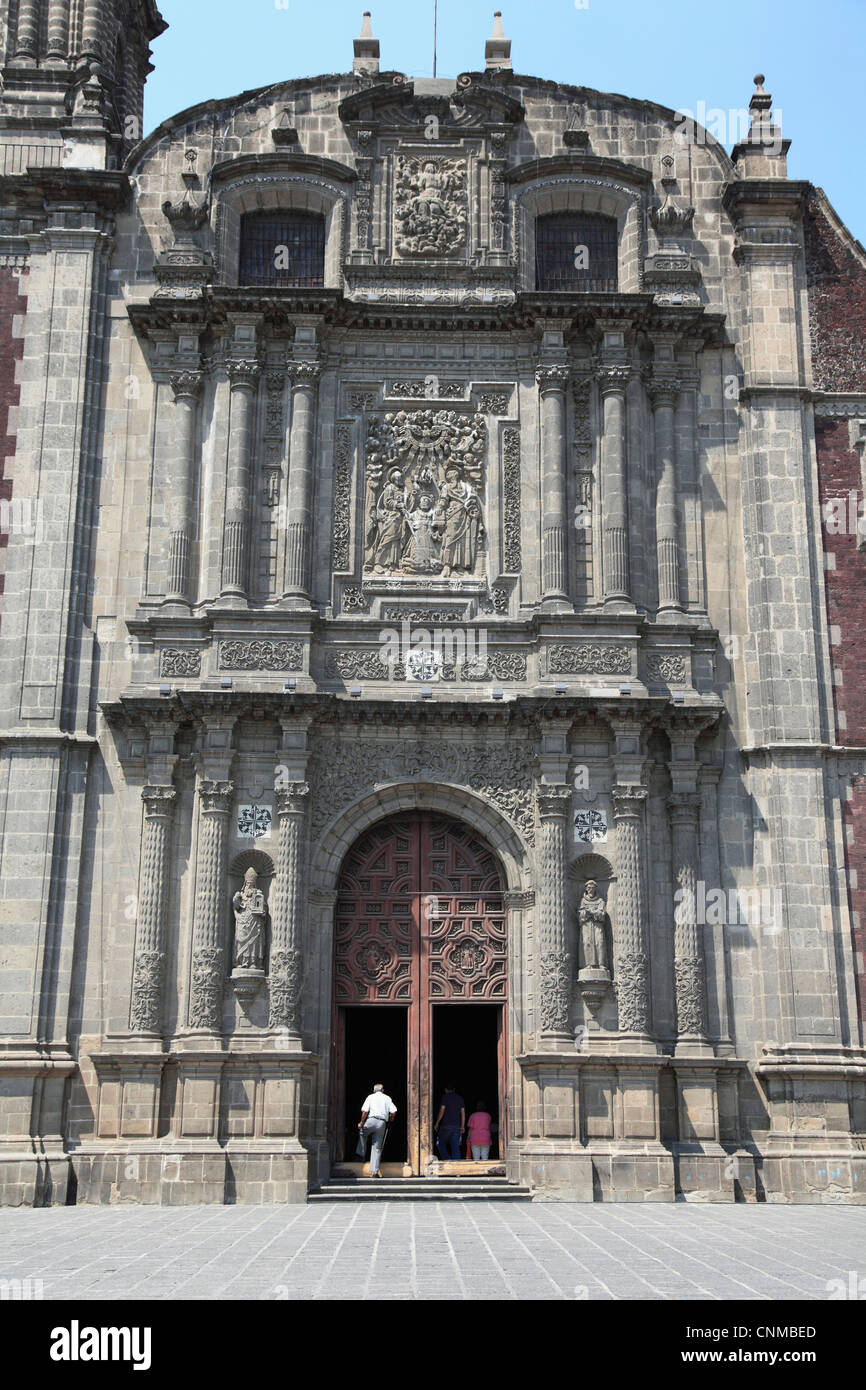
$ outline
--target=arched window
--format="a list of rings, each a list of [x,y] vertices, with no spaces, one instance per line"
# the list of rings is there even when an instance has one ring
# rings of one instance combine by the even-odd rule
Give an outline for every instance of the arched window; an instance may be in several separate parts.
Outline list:
[[[567,211],[539,216],[536,220],[536,289],[540,291],[565,291],[591,293],[608,293],[617,291],[617,219],[599,214]]]
[[[324,283],[325,243],[325,218],[320,214],[287,209],[283,211],[247,213],[241,219],[239,285],[320,288]]]

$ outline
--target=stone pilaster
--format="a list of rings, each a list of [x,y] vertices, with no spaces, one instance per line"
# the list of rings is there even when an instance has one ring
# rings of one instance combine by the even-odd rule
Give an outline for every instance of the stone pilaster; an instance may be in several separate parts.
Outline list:
[[[605,605],[616,609],[629,605],[628,522],[625,432],[626,391],[630,372],[626,365],[609,365],[601,368],[598,377],[602,400],[603,427],[602,450],[602,506],[604,585],[603,593]]]
[[[286,1029],[290,1041],[301,1047],[300,1018],[300,995],[302,975],[302,916],[303,912],[307,821],[310,789],[306,782],[294,782],[276,792],[279,833],[277,860],[277,876],[272,921],[272,936],[269,967],[270,1027]]]
[[[612,790],[617,850],[617,885],[616,918],[614,934],[615,982],[620,1032],[648,1038],[650,1029],[649,968],[647,948],[647,901],[644,856],[644,807],[647,795],[646,788],[629,785],[615,785]]]
[[[192,370],[184,370],[172,376],[170,382],[174,396],[176,416],[174,489],[168,503],[169,521],[169,568],[167,600],[189,604],[191,598],[190,589],[190,554],[193,541],[193,532],[191,508],[196,451],[197,402],[201,391],[202,373]]]
[[[653,407],[656,475],[656,529],[659,615],[682,613],[679,578],[679,532],[675,461],[674,413],[679,392],[679,383],[674,377],[654,377],[648,384],[648,393]]]
[[[260,372],[259,364],[253,360],[240,360],[229,362],[228,371],[231,386],[231,404],[221,597],[236,602],[246,602],[248,580],[248,558],[250,519],[250,488],[251,454],[256,388]]]
[[[568,941],[565,898],[566,832],[571,804],[571,790],[570,786],[545,784],[539,787],[537,796],[541,827],[540,946],[541,968],[541,1032],[546,1042],[555,1046],[564,1041],[572,1042],[569,1027],[572,986],[572,969]]]
[[[288,370],[292,383],[292,409],[286,530],[286,560],[284,600],[291,607],[307,607],[309,603],[310,540],[312,529],[312,492],[315,448],[317,383],[321,372],[321,365],[315,360],[298,360],[289,364]]]
[[[170,835],[177,793],[171,785],[147,785],[143,788],[144,820],[138,923],[134,959],[130,1026],[133,1031],[157,1034],[161,1031],[165,951],[165,906],[168,881]]]
[[[201,780],[199,791],[201,811],[189,1005],[189,1027],[213,1033],[221,1032],[223,991],[225,976],[225,955],[223,921],[226,892],[226,868],[229,822],[234,790],[232,781]]]
[[[570,373],[565,364],[543,364],[537,368],[536,375],[541,401],[542,511],[542,598],[544,606],[556,610],[568,606],[566,554],[567,518],[566,485],[567,468],[566,457],[565,402]]]
[[[675,901],[674,959],[678,1050],[681,1042],[707,1041],[707,1017],[705,967],[701,928],[697,923],[698,831],[699,795],[692,793],[674,793],[668,803],[671,831]]]

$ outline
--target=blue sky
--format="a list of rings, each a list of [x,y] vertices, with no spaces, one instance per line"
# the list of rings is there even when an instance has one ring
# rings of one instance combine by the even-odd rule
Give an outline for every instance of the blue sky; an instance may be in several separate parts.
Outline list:
[[[791,145],[788,176],[818,183],[855,236],[866,243],[866,193],[861,146],[866,0],[729,0],[687,4],[682,0],[501,0],[505,32],[512,40],[515,71],[650,99],[679,110],[747,107],[754,73],[764,72]],[[372,9],[374,33],[382,44],[382,66],[417,76],[432,75],[433,0],[269,0],[160,0],[160,9],[171,27],[152,47],[156,68],[147,85],[145,129],[193,104],[289,78],[351,70],[352,46],[365,7]],[[439,76],[483,68],[484,41],[492,31],[493,4],[488,0],[439,0]]]

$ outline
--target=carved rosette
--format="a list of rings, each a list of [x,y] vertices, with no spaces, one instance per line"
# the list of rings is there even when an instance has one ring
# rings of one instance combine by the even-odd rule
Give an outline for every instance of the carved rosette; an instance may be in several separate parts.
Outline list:
[[[572,988],[571,961],[569,952],[543,952],[541,959],[541,1019],[542,1031],[546,1033],[563,1033],[568,1030]]]
[[[159,1032],[161,1023],[162,979],[164,960],[164,926],[169,835],[176,799],[175,788],[165,785],[148,785],[141,789],[145,815],[139,900],[139,918],[134,961],[130,1020],[133,1031]]]

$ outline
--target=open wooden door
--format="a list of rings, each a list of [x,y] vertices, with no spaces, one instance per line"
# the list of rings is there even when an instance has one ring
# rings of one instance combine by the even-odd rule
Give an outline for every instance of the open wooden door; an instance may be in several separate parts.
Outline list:
[[[347,1072],[345,1011],[367,1005],[407,1010],[405,1097],[394,1095],[396,1106],[406,1105],[406,1165],[411,1173],[422,1175],[433,1152],[433,1052],[434,1044],[433,1007],[442,1004],[499,1004],[502,1015],[507,1001],[507,921],[503,897],[504,879],[496,856],[476,832],[461,822],[435,813],[415,812],[389,818],[366,831],[347,854],[341,873],[335,919],[334,998],[333,1040],[341,1055],[332,1057],[333,1088],[345,1087]],[[499,1109],[504,1114],[505,1070],[499,1061]],[[333,1125],[347,1102],[338,1094],[330,1107]],[[389,1069],[385,1055],[369,1077],[369,1086]],[[340,1161],[340,1143],[337,1137],[334,1156]]]

